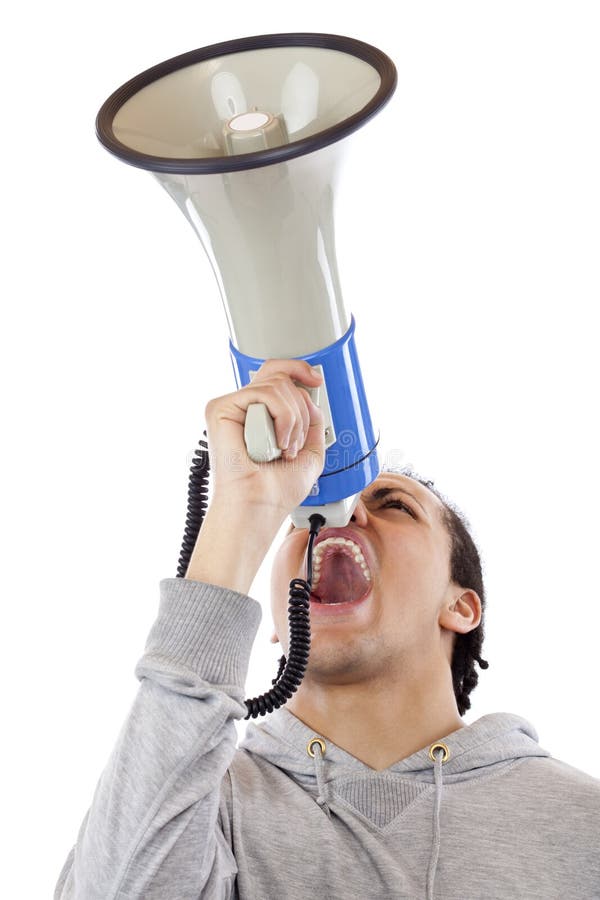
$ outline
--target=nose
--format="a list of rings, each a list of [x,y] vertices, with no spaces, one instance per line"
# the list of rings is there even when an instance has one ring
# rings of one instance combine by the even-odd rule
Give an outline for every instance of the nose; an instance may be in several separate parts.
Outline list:
[[[359,500],[350,521],[362,527],[367,524],[367,513],[365,505],[361,498]]]

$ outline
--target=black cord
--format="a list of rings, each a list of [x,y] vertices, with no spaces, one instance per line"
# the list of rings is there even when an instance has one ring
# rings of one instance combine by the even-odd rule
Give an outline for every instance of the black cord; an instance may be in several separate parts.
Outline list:
[[[185,577],[194,546],[208,506],[208,486],[210,466],[207,441],[200,439],[199,448],[195,450],[189,477],[186,524],[179,560],[176,577],[181,578]],[[206,430],[203,437],[207,437]]]
[[[255,698],[244,700],[248,711],[245,720],[269,713],[285,704],[299,686],[305,674],[310,650],[310,590],[312,583],[312,560],[314,540],[325,523],[325,518],[317,513],[309,517],[310,524],[309,539],[305,558],[307,575],[307,580],[297,578],[291,580],[288,611],[289,633],[289,658],[281,657],[276,678],[272,680],[273,687],[267,692]],[[186,526],[177,571],[177,577],[184,578],[208,505],[208,481],[210,468],[208,446],[205,440],[199,440],[200,447],[195,452],[189,478]]]

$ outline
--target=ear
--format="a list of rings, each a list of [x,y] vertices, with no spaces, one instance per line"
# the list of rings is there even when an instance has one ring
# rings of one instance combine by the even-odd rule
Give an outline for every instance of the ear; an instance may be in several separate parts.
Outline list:
[[[473,589],[463,590],[459,589],[460,593],[456,594],[445,603],[440,612],[439,623],[441,627],[458,634],[465,634],[473,630],[480,624],[482,612],[481,607],[481,601],[478,594]]]

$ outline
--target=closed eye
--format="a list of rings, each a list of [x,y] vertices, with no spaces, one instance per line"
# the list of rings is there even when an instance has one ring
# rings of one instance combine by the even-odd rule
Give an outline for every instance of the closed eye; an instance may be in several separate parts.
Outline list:
[[[409,515],[415,519],[418,518],[414,511],[404,502],[399,499],[389,500],[382,504],[378,509],[383,509],[388,507],[392,507],[404,509]],[[293,531],[295,527],[292,522],[286,534],[287,537]]]
[[[413,518],[417,518],[414,512],[407,504],[397,498],[396,500],[391,500],[384,503],[379,507],[380,509],[390,507],[404,508]]]

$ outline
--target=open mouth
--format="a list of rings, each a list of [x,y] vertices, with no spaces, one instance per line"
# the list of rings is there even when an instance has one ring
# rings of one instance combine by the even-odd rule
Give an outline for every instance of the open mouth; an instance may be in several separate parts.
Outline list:
[[[310,608],[311,616],[330,615],[340,615],[352,611],[366,601],[371,593],[372,589],[370,585],[365,593],[356,599],[345,601],[325,602],[311,593],[310,598]]]
[[[332,539],[323,542],[313,557],[313,575],[311,595],[311,610],[343,612],[357,605],[365,600],[372,590],[371,574],[360,550],[354,542],[341,539]]]

